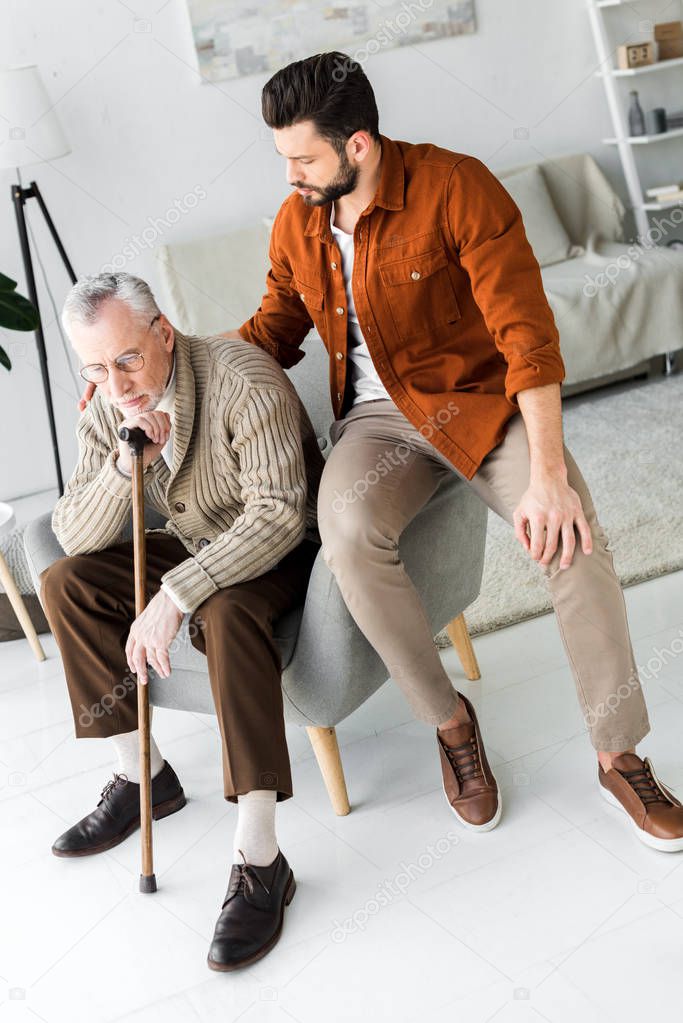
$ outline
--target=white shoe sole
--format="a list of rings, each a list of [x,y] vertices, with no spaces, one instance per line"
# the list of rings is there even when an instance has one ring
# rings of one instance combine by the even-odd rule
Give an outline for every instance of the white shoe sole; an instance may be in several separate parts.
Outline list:
[[[642,843],[656,850],[664,852],[676,852],[683,851],[683,838],[663,839],[651,835],[638,826],[631,816],[625,809],[611,791],[598,782],[599,789],[601,794],[606,801],[618,809],[627,816],[632,827]]]
[[[450,803],[445,789],[445,785],[442,784],[442,788],[450,809],[462,825],[468,830],[475,832],[486,832],[491,830],[496,827],[501,818],[502,810],[502,798],[499,786],[495,778],[498,794],[498,804],[496,813],[491,820],[480,825],[475,825],[463,818]]]

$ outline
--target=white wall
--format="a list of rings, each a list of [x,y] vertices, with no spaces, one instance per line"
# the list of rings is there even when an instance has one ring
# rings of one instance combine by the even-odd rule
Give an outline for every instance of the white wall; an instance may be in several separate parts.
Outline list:
[[[77,273],[94,273],[150,225],[148,218],[162,217],[196,187],[207,195],[157,238],[159,242],[174,242],[226,231],[274,211],[288,192],[282,164],[260,119],[260,91],[266,76],[202,86],[196,73],[188,15],[183,0],[97,0],[1,0],[0,64],[37,63],[71,145],[72,154],[52,164],[24,170],[24,180],[37,179]],[[412,48],[381,51],[364,65],[378,96],[382,132],[398,139],[429,141],[477,156],[494,169],[575,151],[591,151],[625,199],[617,154],[599,143],[612,132],[601,83],[592,75],[597,63],[583,0],[477,0],[478,33]],[[0,369],[0,497],[8,498],[49,488],[54,482],[48,426],[33,335],[0,333],[1,342],[12,355],[14,367],[10,375]],[[70,374],[45,289],[40,287],[65,477],[75,463],[76,386]],[[10,193],[14,171],[0,171],[0,270],[24,284]],[[59,308],[69,282],[33,203],[29,215]],[[674,92],[681,72],[671,69],[643,79],[642,106],[678,106]],[[654,146],[647,184],[683,176],[678,165],[681,141]],[[638,16],[630,8],[608,14],[634,42],[643,36],[642,11],[657,4],[645,0]],[[144,247],[125,267],[157,284],[154,256]],[[667,20],[681,16],[676,2],[666,12]],[[0,141],[10,125],[0,117]]]

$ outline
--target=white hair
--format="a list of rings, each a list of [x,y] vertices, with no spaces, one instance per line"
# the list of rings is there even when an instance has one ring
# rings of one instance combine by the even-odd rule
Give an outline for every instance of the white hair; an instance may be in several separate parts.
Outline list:
[[[65,331],[69,334],[71,324],[76,323],[87,325],[94,323],[98,318],[102,304],[109,299],[116,299],[125,303],[141,321],[147,323],[161,313],[149,285],[142,279],[128,273],[119,272],[109,274],[105,273],[81,278],[73,285],[66,298],[62,312],[62,321]]]

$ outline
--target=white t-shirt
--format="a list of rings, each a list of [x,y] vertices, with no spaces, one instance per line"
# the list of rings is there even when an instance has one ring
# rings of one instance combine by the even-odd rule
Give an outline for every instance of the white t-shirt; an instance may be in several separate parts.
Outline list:
[[[168,413],[171,421],[171,427],[169,439],[160,454],[171,469],[173,458],[173,440],[175,411],[174,409],[176,389],[176,362],[174,353],[174,359],[172,373],[168,384],[155,410],[159,410]],[[189,610],[180,605],[170,590],[162,583],[161,588],[184,614]]]
[[[354,393],[352,404],[381,398],[390,400],[390,396],[382,383],[374,365],[360,327],[353,299],[351,281],[354,262],[354,236],[343,231],[334,224],[334,201],[331,205],[330,227],[340,249],[342,260],[342,270],[347,298],[348,320],[348,359]]]
[[[168,413],[171,421],[171,428],[168,442],[161,451],[161,454],[170,469],[172,465],[173,457],[173,438],[174,416],[174,409],[176,386],[176,363],[174,355],[173,367],[171,377],[161,398],[155,409]]]

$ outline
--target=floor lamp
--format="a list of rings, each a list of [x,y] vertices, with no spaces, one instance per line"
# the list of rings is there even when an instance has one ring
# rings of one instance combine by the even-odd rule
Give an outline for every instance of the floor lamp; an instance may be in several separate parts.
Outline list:
[[[0,148],[0,167],[17,169],[17,183],[11,186],[11,195],[14,206],[27,287],[28,296],[39,312],[39,322],[35,333],[47,413],[49,422],[58,489],[60,497],[64,490],[46,347],[39,306],[25,210],[26,202],[36,199],[72,284],[77,279],[36,182],[32,180],[27,188],[21,184],[20,167],[53,160],[70,152],[54,109],[47,95],[38,70],[35,66],[0,69],[0,111],[9,122],[8,138]]]

